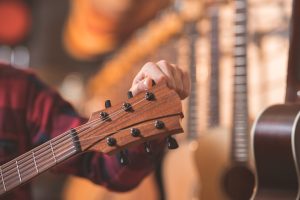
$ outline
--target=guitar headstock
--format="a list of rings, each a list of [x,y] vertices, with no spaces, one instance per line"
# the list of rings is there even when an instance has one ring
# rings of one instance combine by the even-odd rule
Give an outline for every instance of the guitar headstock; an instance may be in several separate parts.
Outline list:
[[[87,123],[78,129],[83,129],[83,132],[77,134],[80,142],[80,146],[83,151],[88,150],[93,150],[105,153],[111,153],[141,143],[158,138],[171,136],[170,135],[183,132],[180,122],[181,118],[183,118],[181,102],[179,96],[175,91],[170,89],[164,84],[160,84],[153,87],[151,90],[140,93],[133,98],[129,92],[129,99],[125,102],[120,103],[113,106],[110,105],[110,101],[106,101],[106,109],[99,111],[93,113]],[[170,142],[172,143],[172,138],[169,138]]]

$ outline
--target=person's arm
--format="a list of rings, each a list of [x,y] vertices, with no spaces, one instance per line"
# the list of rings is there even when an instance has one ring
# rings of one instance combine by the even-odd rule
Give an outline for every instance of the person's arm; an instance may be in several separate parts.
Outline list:
[[[131,189],[140,183],[143,178],[152,171],[155,166],[156,161],[162,158],[165,143],[161,140],[152,141],[153,153],[149,156],[145,151],[143,145],[138,146],[128,149],[128,154],[129,164],[125,166],[120,165],[118,156],[109,156],[104,154],[93,152],[84,153],[67,161],[52,170],[54,171],[72,174],[79,176],[88,178],[95,183],[102,185],[110,189],[120,191],[125,191]],[[32,83],[28,95],[28,103],[27,122],[33,146],[42,143],[64,132],[85,122],[86,120],[82,118],[77,114],[69,103],[65,101],[54,91],[50,89],[33,75],[30,77]],[[188,95],[189,87],[189,80],[186,74],[176,67],[170,65],[164,61],[157,63],[146,63],[134,80],[131,89],[134,95],[151,87],[152,79],[157,83],[166,81],[168,86],[176,90],[183,99]]]

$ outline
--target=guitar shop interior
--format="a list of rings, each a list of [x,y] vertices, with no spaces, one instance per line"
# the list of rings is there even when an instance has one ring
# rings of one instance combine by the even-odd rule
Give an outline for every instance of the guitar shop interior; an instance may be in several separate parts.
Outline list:
[[[7,92],[0,92],[0,199],[65,200],[246,200],[279,200],[300,199],[300,150],[300,69],[300,0],[153,0],[149,1],[133,0],[0,0],[0,90],[14,92],[15,86],[6,85],[8,81],[15,85],[21,80],[24,86],[33,79],[33,87],[40,91],[50,88],[43,94],[33,96],[31,89],[18,89],[18,95],[24,94],[24,107],[15,106],[15,100],[7,101]],[[139,71],[148,64],[157,66],[169,77],[168,73],[164,72],[164,66],[187,73],[188,97],[180,99],[168,82],[166,88],[153,80],[145,96],[129,92],[137,81],[146,80],[148,72]],[[55,93],[67,105],[55,113],[67,112],[66,116],[50,116],[56,108],[50,106],[59,100],[44,100]],[[23,128],[12,118],[20,109],[23,113],[20,118],[31,124]],[[76,114],[84,119],[81,124],[68,121]],[[42,108],[31,112],[26,109]],[[154,126],[142,129],[153,122]],[[17,73],[9,79],[10,73]],[[75,149],[70,152],[68,145]],[[55,124],[56,129],[52,128],[50,124]]]

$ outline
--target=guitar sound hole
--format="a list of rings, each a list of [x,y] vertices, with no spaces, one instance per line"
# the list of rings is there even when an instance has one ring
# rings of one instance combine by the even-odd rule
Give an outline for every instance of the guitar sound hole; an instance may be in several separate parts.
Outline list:
[[[254,175],[252,171],[246,166],[240,165],[242,166],[235,166],[230,168],[225,174],[223,181],[225,191],[228,196],[233,200],[249,200],[252,195],[254,187],[255,181]]]

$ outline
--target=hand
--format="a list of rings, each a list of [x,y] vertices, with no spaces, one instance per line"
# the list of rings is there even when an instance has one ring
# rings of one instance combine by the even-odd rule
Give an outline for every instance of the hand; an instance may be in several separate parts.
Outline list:
[[[181,70],[180,68],[173,64],[171,64],[164,60],[162,60],[156,63],[150,62],[146,63],[135,77],[133,81],[132,86],[130,90],[134,95],[138,93],[151,88],[152,86],[152,79],[156,83],[166,82],[169,88],[174,89],[179,95],[181,99],[185,98],[189,95],[190,91],[190,79],[188,73]]]

